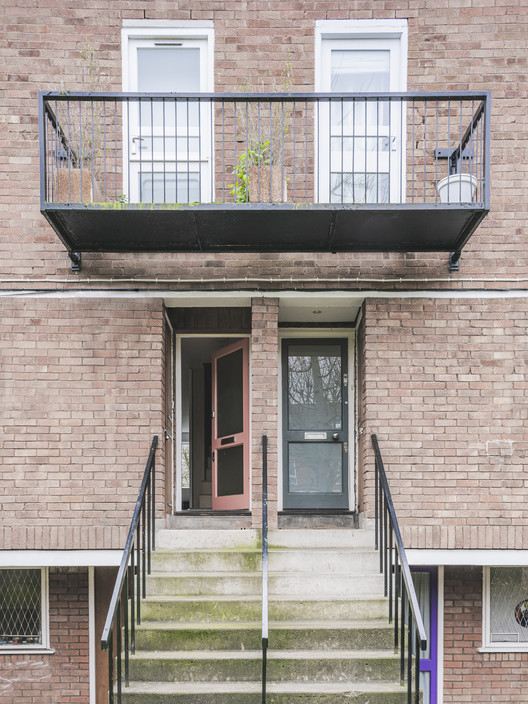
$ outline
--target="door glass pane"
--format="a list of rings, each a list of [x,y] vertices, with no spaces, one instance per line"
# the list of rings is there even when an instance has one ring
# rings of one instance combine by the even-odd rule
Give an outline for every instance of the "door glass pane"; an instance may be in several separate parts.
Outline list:
[[[218,359],[216,383],[217,391],[217,403],[216,407],[217,419],[217,434],[219,438],[243,432],[243,350],[239,349]]]
[[[195,93],[200,91],[200,48],[192,48],[160,47],[154,48],[144,47],[137,50],[138,74],[138,92],[166,92]],[[148,130],[154,127],[165,126],[165,132],[180,132],[198,124],[198,103],[179,103],[176,116],[173,102],[162,103],[158,102],[141,103],[141,121],[142,127]]]
[[[176,173],[162,173],[142,172],[140,175],[140,202],[147,203],[192,203],[200,201],[200,173],[190,173],[188,176],[186,172]]]
[[[289,443],[289,493],[341,493],[343,488],[342,481],[342,443]]]
[[[426,659],[430,658],[430,641],[431,629],[430,586],[431,574],[428,572],[417,572],[413,571],[412,576],[417,596],[418,602],[424,625],[425,630],[428,638],[426,651],[421,651],[421,657]]]
[[[342,429],[342,376],[341,347],[337,345],[290,345],[288,353],[288,414],[290,430]]]
[[[244,493],[243,470],[243,445],[217,450],[217,492],[218,496],[223,496],[240,495]]]

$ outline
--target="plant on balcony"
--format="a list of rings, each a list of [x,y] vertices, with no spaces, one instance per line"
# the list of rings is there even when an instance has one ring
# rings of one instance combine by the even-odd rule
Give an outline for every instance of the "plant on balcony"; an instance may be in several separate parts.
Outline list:
[[[57,116],[60,130],[64,136],[62,147],[58,152],[57,187],[56,200],[66,202],[91,202],[103,200],[97,181],[100,171],[99,163],[103,153],[103,136],[102,131],[103,105],[101,101],[79,101],[59,104],[64,109]],[[104,77],[93,47],[87,44],[79,51],[82,62],[81,78],[79,88],[91,92],[101,90]]]
[[[289,103],[262,103],[256,101],[238,104],[236,120],[238,132],[237,140],[245,144],[244,151],[237,159],[234,170],[236,181],[229,186],[236,203],[259,202],[282,202],[286,200],[286,182],[284,178],[284,153],[285,149],[284,138],[289,133],[293,106]],[[281,92],[290,93],[293,85],[292,64],[289,60],[281,74],[282,81]],[[241,90],[246,93],[258,92],[248,80]]]

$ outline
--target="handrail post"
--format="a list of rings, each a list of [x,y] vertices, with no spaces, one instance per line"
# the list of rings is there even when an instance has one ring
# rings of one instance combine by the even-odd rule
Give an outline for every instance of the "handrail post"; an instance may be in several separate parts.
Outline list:
[[[268,612],[268,503],[267,480],[267,435],[262,435],[262,468],[263,472],[262,481],[262,704],[266,703],[267,654],[269,633]]]

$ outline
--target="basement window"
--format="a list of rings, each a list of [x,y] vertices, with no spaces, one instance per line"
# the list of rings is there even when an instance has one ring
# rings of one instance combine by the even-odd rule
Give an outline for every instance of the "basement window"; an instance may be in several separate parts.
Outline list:
[[[47,611],[45,607],[47,603],[47,570],[43,568],[1,568],[0,573],[0,651],[6,649],[27,649],[47,647]]]
[[[528,650],[528,566],[521,567],[490,567],[484,569],[484,648],[495,650]]]

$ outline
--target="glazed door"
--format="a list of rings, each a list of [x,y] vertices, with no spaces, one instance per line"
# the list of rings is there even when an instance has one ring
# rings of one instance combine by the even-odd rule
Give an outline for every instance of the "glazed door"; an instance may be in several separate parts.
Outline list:
[[[195,101],[158,100],[129,103],[125,119],[127,137],[125,144],[129,159],[129,173],[125,178],[125,189],[130,203],[186,203],[211,201],[210,163],[211,159],[211,106]],[[166,41],[135,38],[129,41],[129,84],[132,90],[147,93],[199,93],[207,90],[207,41],[203,39],[186,39]]]
[[[214,354],[212,361],[213,408],[212,429],[212,509],[219,510],[249,509],[249,341],[245,339],[221,349]]]
[[[348,509],[348,392],[347,340],[291,339],[283,342],[283,505],[285,509],[319,508]]]

